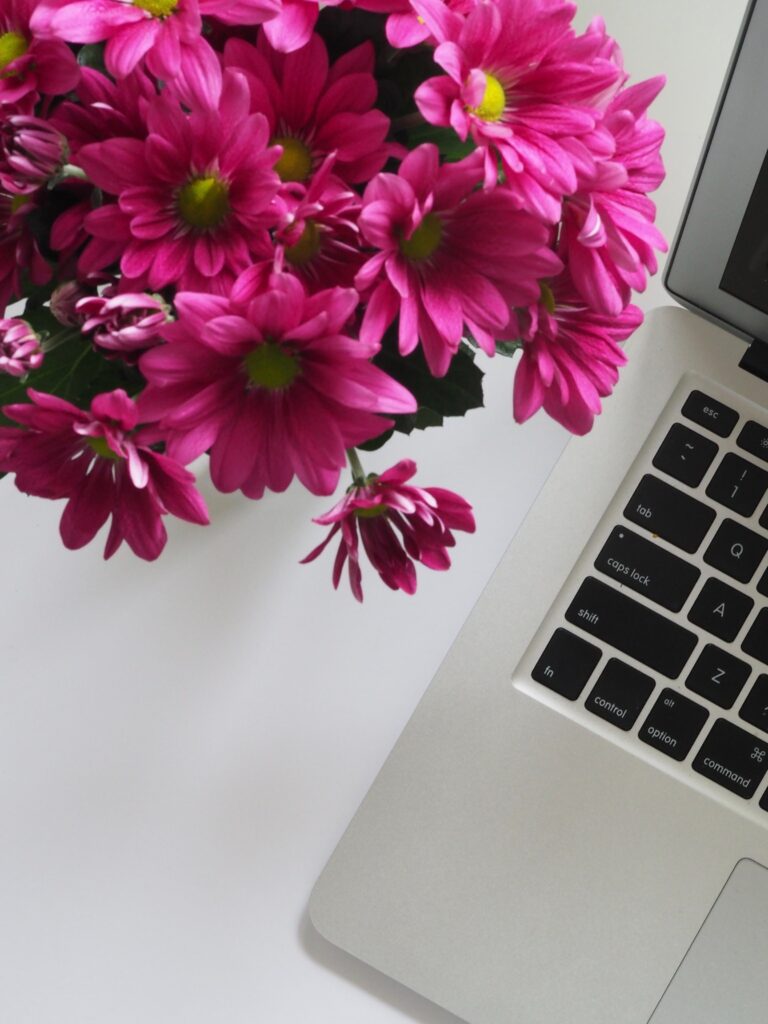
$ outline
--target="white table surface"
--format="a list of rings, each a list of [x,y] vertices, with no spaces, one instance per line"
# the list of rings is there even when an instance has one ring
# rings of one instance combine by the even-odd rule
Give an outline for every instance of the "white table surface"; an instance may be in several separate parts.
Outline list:
[[[70,554],[58,542],[59,504],[23,497],[6,480],[0,488],[4,597],[0,678],[0,1020],[9,1024],[391,1024],[397,1021],[446,1024],[457,1019],[326,944],[312,930],[304,910],[311,886],[562,449],[566,436],[542,415],[521,429],[511,421],[511,363],[497,358],[487,379],[487,408],[442,430],[401,439],[365,462],[378,471],[406,454],[418,460],[421,483],[450,486],[474,502],[479,529],[474,537],[461,536],[451,573],[422,572],[416,598],[391,593],[367,571],[365,606],[330,587],[331,556],[306,568],[296,563],[323,535],[309,520],[331,503],[295,488],[257,503],[204,488],[215,522],[207,531],[175,522],[161,562],[147,566],[125,551],[106,564],[97,546]],[[584,0],[579,21],[600,13],[621,43],[634,80],[665,71],[670,82],[654,109],[667,128],[667,181],[658,195],[661,228],[672,238],[746,0]],[[657,278],[640,301],[646,309],[668,301]]]

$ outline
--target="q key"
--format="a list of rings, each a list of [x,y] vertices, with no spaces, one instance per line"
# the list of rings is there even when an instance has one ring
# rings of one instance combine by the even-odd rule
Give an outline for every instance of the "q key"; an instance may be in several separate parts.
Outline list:
[[[768,540],[732,519],[724,519],[704,555],[705,562],[736,580],[743,583],[749,583],[768,550]]]

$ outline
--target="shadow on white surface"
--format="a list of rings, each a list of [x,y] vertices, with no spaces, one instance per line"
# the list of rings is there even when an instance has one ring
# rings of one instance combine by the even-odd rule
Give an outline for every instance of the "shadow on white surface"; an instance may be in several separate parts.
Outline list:
[[[370,995],[391,1007],[416,1024],[464,1024],[459,1018],[328,942],[314,929],[306,909],[299,924],[299,938],[302,949],[314,962],[340,976],[346,981],[366,990]]]

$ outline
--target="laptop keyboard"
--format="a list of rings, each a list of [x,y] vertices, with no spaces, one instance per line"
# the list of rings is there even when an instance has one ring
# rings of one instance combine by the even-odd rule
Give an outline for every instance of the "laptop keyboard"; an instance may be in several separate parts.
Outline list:
[[[705,778],[722,797],[725,791],[752,804],[758,817],[768,825],[768,459],[768,412],[759,420],[757,408],[732,395],[727,402],[708,392],[712,389],[685,388],[679,391],[586,550],[589,571],[573,574],[523,664],[525,674],[595,728],[618,741],[654,749],[666,767]]]

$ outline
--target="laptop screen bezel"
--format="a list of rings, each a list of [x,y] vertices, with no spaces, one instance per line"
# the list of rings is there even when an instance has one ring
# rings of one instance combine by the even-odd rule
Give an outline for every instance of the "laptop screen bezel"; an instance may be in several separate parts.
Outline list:
[[[663,278],[666,289],[680,303],[743,338],[768,340],[768,314],[723,290],[720,283],[768,148],[768,0],[752,0],[748,6],[670,254]]]

